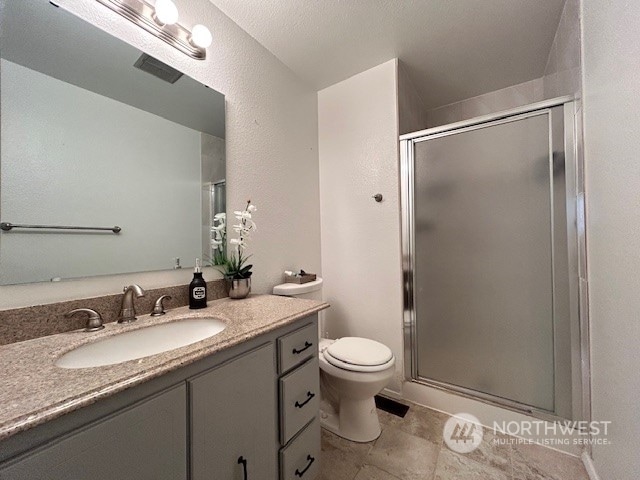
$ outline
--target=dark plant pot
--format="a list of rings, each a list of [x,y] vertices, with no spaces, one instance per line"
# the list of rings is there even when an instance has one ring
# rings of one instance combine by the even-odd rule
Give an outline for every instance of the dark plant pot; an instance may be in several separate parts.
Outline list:
[[[242,299],[246,298],[249,294],[251,290],[251,278],[237,279],[233,279],[227,278],[226,280],[228,293],[229,297],[233,299]]]

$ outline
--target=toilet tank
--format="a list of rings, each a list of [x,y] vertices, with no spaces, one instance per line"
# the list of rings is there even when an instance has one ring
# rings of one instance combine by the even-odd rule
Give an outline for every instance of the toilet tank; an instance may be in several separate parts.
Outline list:
[[[275,286],[273,290],[273,295],[288,296],[298,298],[308,299],[320,301],[322,300],[322,278],[318,277],[316,280],[302,284],[289,283],[285,283]]]

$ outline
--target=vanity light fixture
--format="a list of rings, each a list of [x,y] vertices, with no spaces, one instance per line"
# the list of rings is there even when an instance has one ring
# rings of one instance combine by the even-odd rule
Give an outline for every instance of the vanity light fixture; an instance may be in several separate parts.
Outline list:
[[[154,4],[146,0],[96,0],[100,3],[152,34],[194,59],[202,60],[206,59],[206,48],[212,44],[212,35],[208,28],[202,24],[195,25],[191,31],[177,22],[179,16],[178,9],[173,0],[155,0]]]
[[[161,25],[172,25],[176,23],[178,19],[179,14],[176,6],[172,0],[156,0],[154,7],[154,13],[153,18]]]
[[[212,42],[212,37],[211,33],[208,28],[201,24],[198,24],[193,27],[191,38],[191,42],[194,46],[202,48],[206,48],[210,46]]]

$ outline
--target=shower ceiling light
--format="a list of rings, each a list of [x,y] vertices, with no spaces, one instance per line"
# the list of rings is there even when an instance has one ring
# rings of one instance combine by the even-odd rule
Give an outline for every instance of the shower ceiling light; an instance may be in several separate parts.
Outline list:
[[[173,0],[155,0],[155,4],[151,4],[146,0],[96,0],[100,3],[177,49],[183,53],[195,59],[202,60],[206,59],[206,49],[212,42],[211,33],[204,25],[196,25],[191,31],[177,22],[178,18],[178,10]]]

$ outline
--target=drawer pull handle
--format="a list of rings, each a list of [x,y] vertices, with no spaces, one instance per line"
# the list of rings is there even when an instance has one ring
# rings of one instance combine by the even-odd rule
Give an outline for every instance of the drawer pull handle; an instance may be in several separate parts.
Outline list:
[[[238,459],[238,464],[242,464],[243,466],[243,474],[244,480],[248,480],[247,464],[247,460],[242,456],[241,455]]]
[[[297,400],[295,403],[295,407],[300,408],[304,407],[309,401],[315,397],[315,394],[309,391],[307,393],[307,399],[301,403],[300,404]]]
[[[312,347],[313,345],[311,342],[305,341],[305,345],[302,349],[298,350],[295,348],[294,347],[292,353],[295,354],[299,354]]]
[[[315,460],[314,456],[308,455],[307,458],[308,463],[305,468],[301,471],[297,470],[296,468],[295,474],[296,476],[301,477],[302,477],[311,466]]]

